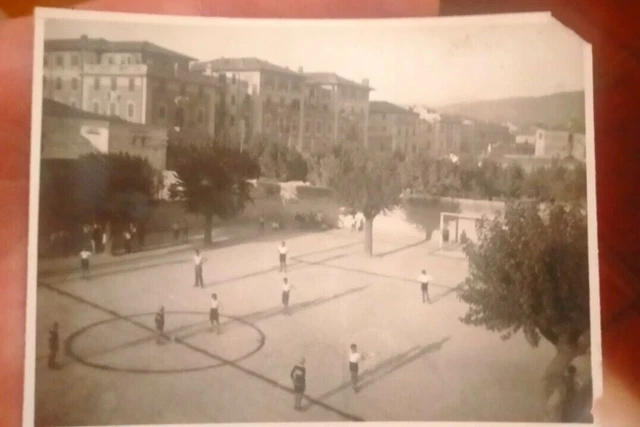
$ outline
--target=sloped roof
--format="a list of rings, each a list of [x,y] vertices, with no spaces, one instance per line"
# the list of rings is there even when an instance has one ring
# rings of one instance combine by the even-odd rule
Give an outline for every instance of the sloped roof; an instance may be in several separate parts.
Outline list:
[[[351,86],[371,90],[373,90],[373,88],[367,85],[363,84],[347,79],[336,74],[331,72],[315,72],[313,73],[305,73],[306,81],[312,84],[319,84],[338,85]]]
[[[369,109],[370,113],[402,114],[414,116],[418,116],[419,114],[399,106],[386,101],[371,101],[369,105]]]
[[[209,68],[213,71],[218,71],[222,72],[231,71],[272,71],[294,75],[302,77],[300,73],[271,63],[267,61],[253,57],[239,57],[235,58],[219,58],[211,60],[198,62],[191,65],[191,69],[195,71],[204,71]]]
[[[82,110],[56,101],[45,98],[43,101],[42,112],[43,116],[77,118],[91,120],[98,120],[119,123],[129,123],[134,124],[123,119],[117,116],[104,115]]]
[[[111,52],[148,52],[161,54],[191,60],[196,59],[189,56],[146,41],[112,41],[102,38],[81,38],[73,39],[53,39],[45,40],[45,51],[71,51],[84,49],[90,51],[99,50]]]

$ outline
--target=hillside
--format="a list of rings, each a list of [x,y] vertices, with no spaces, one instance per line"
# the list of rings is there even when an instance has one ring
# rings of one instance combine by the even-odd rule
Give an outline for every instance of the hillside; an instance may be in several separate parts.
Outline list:
[[[563,125],[572,119],[579,123],[584,123],[585,117],[585,107],[584,90],[575,92],[566,92],[538,97],[518,97],[476,102],[453,104],[438,108],[440,112],[467,116],[479,120],[502,123],[509,122],[519,126],[539,123],[551,126]]]

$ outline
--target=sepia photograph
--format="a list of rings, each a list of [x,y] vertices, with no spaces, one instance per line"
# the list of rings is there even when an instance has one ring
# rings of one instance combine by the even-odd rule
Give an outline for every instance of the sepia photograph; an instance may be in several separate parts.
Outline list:
[[[430,425],[516,423],[593,425],[592,403],[602,392],[591,47],[548,13],[442,18],[353,20],[300,20],[204,18],[44,9],[36,10],[32,118],[28,305],[24,424],[42,426],[319,422],[418,422]]]

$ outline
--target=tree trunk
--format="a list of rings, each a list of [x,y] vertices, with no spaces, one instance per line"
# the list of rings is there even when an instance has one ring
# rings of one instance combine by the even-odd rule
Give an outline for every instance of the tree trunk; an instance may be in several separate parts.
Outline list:
[[[205,214],[204,235],[204,242],[206,245],[210,245],[212,243],[212,239],[213,215],[211,214]]]
[[[580,353],[577,343],[569,343],[565,340],[556,345],[556,354],[547,367],[543,376],[543,385],[545,404],[545,422],[559,423],[566,422],[564,415],[566,407],[569,403],[567,400],[567,369],[571,363]]]
[[[373,232],[372,227],[374,218],[365,218],[365,252],[369,257],[373,257]]]

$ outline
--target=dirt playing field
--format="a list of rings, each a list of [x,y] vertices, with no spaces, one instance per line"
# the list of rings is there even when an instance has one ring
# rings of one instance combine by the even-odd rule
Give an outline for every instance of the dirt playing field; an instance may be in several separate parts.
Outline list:
[[[282,313],[280,294],[283,274],[277,272],[279,235],[272,233],[205,251],[204,289],[195,289],[191,251],[149,254],[126,261],[122,258],[93,270],[91,280],[82,280],[78,274],[40,277],[38,289],[36,400],[36,424],[41,425],[153,424],[227,422],[350,421],[540,421],[542,415],[539,378],[553,351],[548,345],[533,350],[520,335],[503,342],[497,334],[464,325],[458,320],[467,307],[456,298],[455,288],[467,275],[466,259],[443,255],[431,242],[380,231],[374,237],[374,259],[363,256],[362,233],[336,230],[330,232],[302,234],[289,238],[289,280],[292,285],[290,316]],[[289,372],[297,360],[306,357],[307,389],[302,412],[294,411]],[[361,391],[355,394],[349,384],[348,347],[352,342],[370,356],[361,366]],[[55,320],[61,324],[61,369],[47,370],[47,330]],[[221,302],[222,335],[211,332],[208,321],[209,297],[215,291]],[[161,304],[165,306],[167,342],[157,345],[153,315]],[[430,288],[431,304],[423,304],[417,277],[423,268],[435,279]]]

